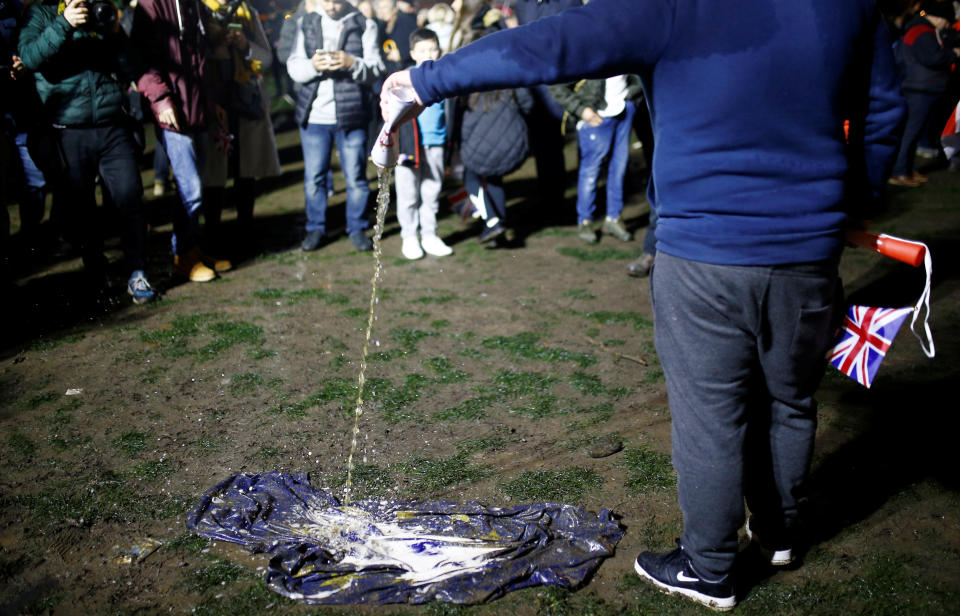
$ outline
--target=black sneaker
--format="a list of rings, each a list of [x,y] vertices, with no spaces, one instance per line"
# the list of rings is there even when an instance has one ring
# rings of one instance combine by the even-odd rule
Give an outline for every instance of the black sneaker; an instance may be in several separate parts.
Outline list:
[[[312,251],[318,249],[324,238],[324,232],[320,230],[313,230],[306,233],[301,245],[301,250],[306,251]]]
[[[718,611],[730,611],[736,606],[736,597],[730,574],[714,582],[706,581],[695,571],[689,558],[684,552],[678,539],[678,549],[668,553],[643,552],[636,559],[634,568],[638,575],[654,584],[662,591],[671,594],[678,594]]]
[[[478,240],[481,242],[488,242],[502,235],[506,230],[505,226],[496,219],[494,219],[493,225],[486,224],[480,234]]]
[[[748,539],[757,545],[760,552],[771,565],[779,567],[787,566],[793,563],[794,558],[792,546],[784,542],[770,544],[763,541],[751,527],[751,524],[755,525],[752,515],[747,521],[745,528],[745,532]]]
[[[356,250],[363,252],[372,250],[373,244],[372,240],[362,231],[356,231],[348,235]]]

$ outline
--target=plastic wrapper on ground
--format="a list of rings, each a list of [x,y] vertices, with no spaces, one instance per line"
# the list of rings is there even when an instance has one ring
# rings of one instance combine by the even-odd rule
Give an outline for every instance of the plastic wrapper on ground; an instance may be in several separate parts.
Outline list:
[[[475,502],[406,502],[395,500],[369,500],[343,505],[331,494],[313,488],[305,474],[236,474],[212,488],[188,514],[187,527],[204,537],[237,543],[251,551],[271,554],[265,581],[274,591],[291,598],[319,604],[367,604],[443,602],[471,604],[489,601],[511,591],[537,585],[578,586],[594,572],[604,558],[611,556],[623,532],[606,509],[596,514],[567,504],[539,503],[506,508],[488,507]]]

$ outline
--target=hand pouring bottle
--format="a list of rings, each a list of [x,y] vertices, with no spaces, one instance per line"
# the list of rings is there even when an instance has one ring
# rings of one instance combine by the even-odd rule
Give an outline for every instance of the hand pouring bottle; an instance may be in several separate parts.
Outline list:
[[[391,168],[396,166],[399,152],[397,134],[398,127],[404,122],[414,117],[417,111],[413,89],[405,87],[391,88],[386,94],[388,107],[388,115],[380,132],[371,153],[371,159],[378,168]]]

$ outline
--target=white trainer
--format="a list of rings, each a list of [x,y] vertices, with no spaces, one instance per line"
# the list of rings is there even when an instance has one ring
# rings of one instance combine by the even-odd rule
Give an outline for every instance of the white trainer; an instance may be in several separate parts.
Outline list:
[[[401,251],[404,257],[410,260],[415,260],[423,258],[424,252],[418,240],[415,238],[403,238],[402,243]]]
[[[424,235],[421,239],[421,243],[423,251],[430,255],[439,257],[451,255],[453,252],[452,248],[445,244],[442,239],[435,235]]]

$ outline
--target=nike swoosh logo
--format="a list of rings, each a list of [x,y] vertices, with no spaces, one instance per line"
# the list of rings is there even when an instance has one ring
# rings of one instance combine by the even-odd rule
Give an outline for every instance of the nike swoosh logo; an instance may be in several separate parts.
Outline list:
[[[698,578],[686,576],[683,571],[677,572],[677,580],[681,582],[696,582],[700,581]]]

